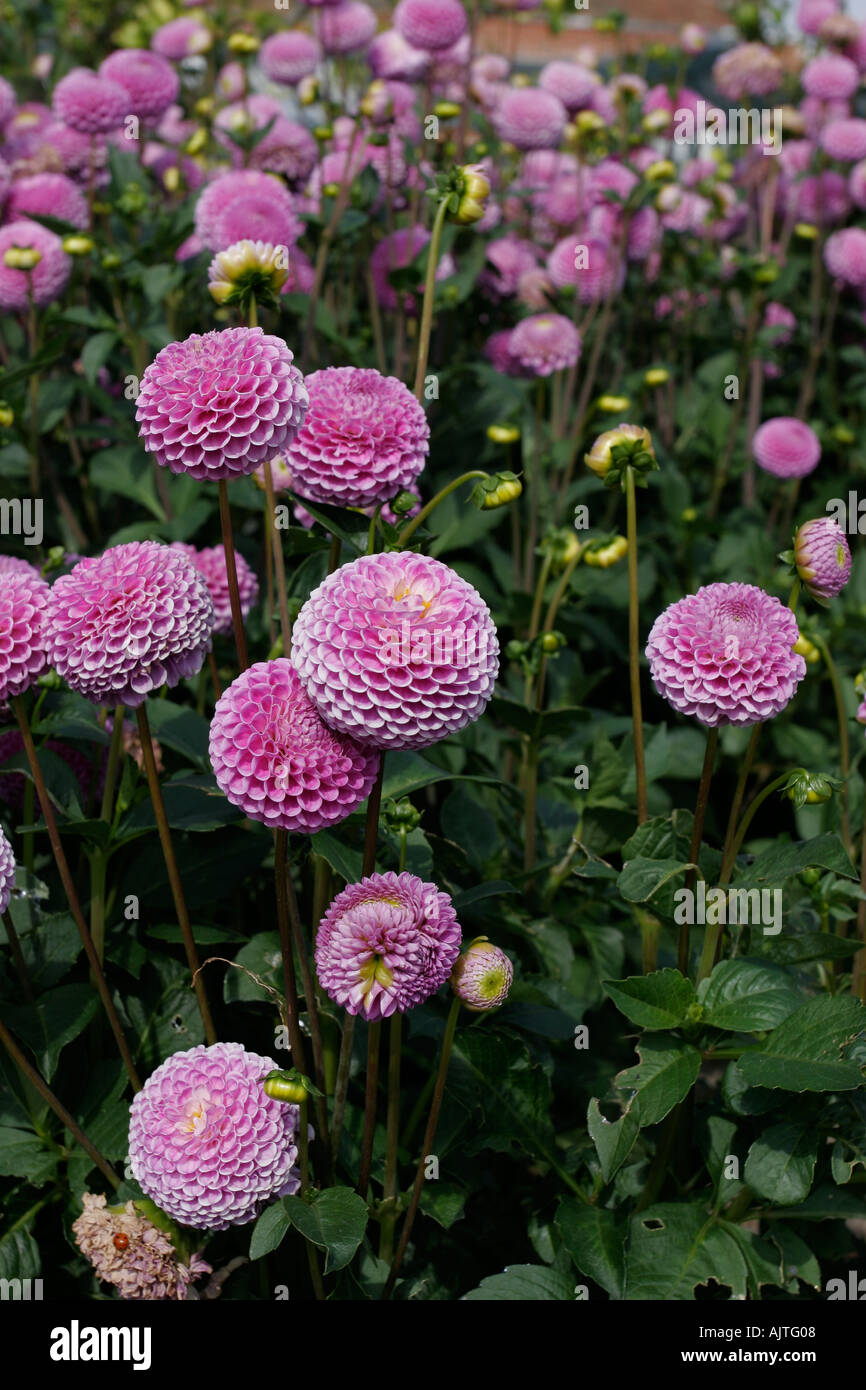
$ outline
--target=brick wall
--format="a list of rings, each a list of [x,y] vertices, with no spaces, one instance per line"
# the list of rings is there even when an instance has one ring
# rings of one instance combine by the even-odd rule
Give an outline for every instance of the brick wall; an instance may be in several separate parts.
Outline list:
[[[569,14],[566,0],[565,26],[559,35],[552,34],[545,21],[532,12],[486,16],[478,28],[478,46],[482,51],[501,53],[517,62],[532,65],[557,57],[567,59],[588,45],[601,56],[624,50],[639,51],[654,42],[674,43],[683,25],[688,22],[701,24],[711,34],[726,25],[727,17],[722,7],[711,0],[628,0],[618,5],[604,0],[589,0],[590,9]],[[598,34],[592,27],[592,20],[617,7],[628,12],[628,23],[619,35]]]

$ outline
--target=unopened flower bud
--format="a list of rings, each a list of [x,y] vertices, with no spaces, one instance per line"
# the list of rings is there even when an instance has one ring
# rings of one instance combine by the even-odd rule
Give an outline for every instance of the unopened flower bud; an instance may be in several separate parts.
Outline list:
[[[838,595],[847,583],[851,573],[852,561],[847,538],[833,517],[825,515],[806,521],[797,530],[794,542],[794,558],[797,574],[810,594],[820,600],[827,600]]]
[[[645,114],[642,119],[642,127],[645,132],[651,135],[664,131],[671,123],[673,118],[671,113],[664,109],[656,109]]]
[[[819,236],[819,228],[815,224],[804,222],[798,222],[794,227],[794,233],[799,239],[814,241]]]
[[[540,645],[542,650],[546,655],[557,654],[566,644],[566,640],[563,634],[557,631],[551,631],[543,634],[540,640]]]
[[[450,101],[443,100],[435,103],[433,109],[433,114],[440,119],[453,119],[460,116],[461,112],[461,108],[458,103]]]
[[[515,425],[497,424],[491,424],[486,431],[487,437],[493,442],[499,444],[510,444],[518,442],[521,436],[519,428]]]
[[[651,436],[646,428],[630,424],[621,424],[615,428],[602,433],[595,441],[589,453],[585,455],[585,461],[589,469],[612,486],[623,480],[625,467],[630,467],[635,471],[636,481],[645,482],[646,473],[657,467]]]
[[[199,126],[187,142],[186,147],[187,154],[193,156],[201,152],[206,146],[208,137],[208,133],[205,127]]]
[[[484,1012],[500,1006],[506,1001],[513,979],[513,964],[503,950],[490,942],[486,936],[475,939],[457,961],[451,973],[450,980],[453,991],[467,1009],[474,1012]]]
[[[93,250],[94,244],[93,240],[89,237],[79,234],[71,234],[63,238],[62,243],[62,248],[68,255],[75,256],[83,256],[88,254]]]
[[[670,378],[670,374],[668,370],[661,367],[647,369],[644,375],[644,383],[649,387],[656,387],[666,384]]]
[[[605,129],[605,122],[597,112],[587,109],[579,112],[575,118],[574,123],[578,135],[586,135],[596,133]]]
[[[297,91],[299,102],[301,106],[308,106],[314,104],[318,98],[319,90],[319,86],[317,78],[312,75],[308,75],[301,80],[297,87]]]
[[[14,411],[4,402],[0,404],[0,428],[9,428],[14,422]]]
[[[511,471],[502,471],[477,482],[470,499],[481,509],[486,510],[494,509],[509,504],[521,495],[523,489],[519,478]]]
[[[831,799],[835,787],[841,785],[837,779],[821,774],[813,774],[801,768],[794,771],[785,784],[783,789],[788,797],[798,809],[807,804],[823,804]]]
[[[307,1090],[302,1076],[295,1068],[287,1070],[275,1070],[268,1073],[263,1082],[263,1089],[266,1095],[278,1101],[299,1104],[307,1099]]]
[[[611,567],[625,557],[628,551],[628,542],[626,537],[619,535],[612,540],[601,544],[591,543],[586,547],[583,562],[591,567],[606,568]]]
[[[645,169],[645,177],[649,182],[664,183],[670,183],[676,179],[676,168],[671,160],[656,160]]]
[[[32,271],[40,262],[42,258],[41,253],[33,247],[22,247],[12,246],[4,253],[4,264],[9,268],[25,271]]]
[[[606,413],[620,414],[629,408],[631,403],[628,397],[609,394],[604,394],[598,398],[596,402],[598,409]]]
[[[205,96],[197,100],[194,105],[193,109],[196,115],[203,119],[208,119],[214,114],[215,104],[213,97],[209,96]]]
[[[844,446],[848,446],[854,443],[856,439],[856,435],[849,427],[843,424],[838,424],[833,427],[831,432],[833,439],[840,444]]]
[[[820,649],[806,637],[801,633],[793,648],[794,652],[802,656],[808,665],[815,665],[820,661],[821,657]]]
[[[163,185],[167,192],[172,193],[177,192],[180,185],[180,171],[177,165],[170,165],[164,172],[162,178]]]
[[[239,54],[253,54],[257,52],[260,46],[260,41],[255,35],[242,31],[236,31],[227,38],[227,47],[231,52]]]

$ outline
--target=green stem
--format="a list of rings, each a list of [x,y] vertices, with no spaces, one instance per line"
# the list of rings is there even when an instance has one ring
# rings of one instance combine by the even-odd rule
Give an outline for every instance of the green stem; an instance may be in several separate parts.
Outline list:
[[[237,575],[230,509],[226,481],[221,478],[218,483],[219,507],[233,627],[240,671],[245,671],[249,665]]]
[[[699,786],[689,853],[689,863],[697,865],[701,846],[705,816],[708,803],[710,786],[718,744],[718,728],[710,728],[707,734],[704,759]],[[678,968],[683,976],[688,972],[689,943],[689,927],[687,923],[682,923],[680,929],[678,956]],[[687,873],[685,885],[691,891],[695,877],[695,870],[691,869]]]
[[[639,605],[636,501],[634,470],[627,466],[626,474],[629,610],[629,662],[636,782],[637,814],[638,824],[643,824],[648,816],[639,662]]]
[[[106,770],[100,814],[100,819],[110,825],[113,817],[115,788],[123,745],[124,729],[124,705],[118,705],[115,710],[114,720]]]
[[[361,1150],[358,1185],[358,1193],[366,1200],[369,1186],[378,1093],[378,1081],[381,1029],[381,1023],[377,1021],[369,1024],[366,1074],[364,1127]]]
[[[396,1199],[398,1188],[398,1144],[399,1132],[402,1016],[398,1011],[391,1016],[390,1025],[387,1115],[386,1124],[386,1149],[383,1196],[386,1204],[391,1203],[383,1217],[380,1237],[379,1258],[390,1264],[393,1254],[396,1219]]]
[[[274,488],[271,461],[265,461],[264,468],[266,519],[270,552],[276,577],[280,625],[284,657],[288,659],[291,643],[291,624],[289,619],[285,565],[280,534],[275,524]]]
[[[417,366],[414,389],[414,393],[420,404],[423,400],[425,380],[429,351],[435,293],[435,278],[439,260],[441,237],[448,206],[448,199],[443,199],[439,204],[433,226],[428,252],[423,305],[418,344]]]
[[[826,641],[821,635],[816,635],[814,640],[823,657],[832,686],[836,711],[840,749],[840,764],[843,783],[841,790],[841,810],[842,834],[846,847],[850,853],[853,847],[850,824],[848,779],[850,774],[850,746],[847,721],[848,717],[845,708],[843,695],[837,669]]]
[[[451,493],[464,483],[477,478],[486,478],[490,476],[483,470],[471,470],[464,473],[440,490],[418,513],[399,534],[396,549],[403,549],[413,534],[439,504]]]

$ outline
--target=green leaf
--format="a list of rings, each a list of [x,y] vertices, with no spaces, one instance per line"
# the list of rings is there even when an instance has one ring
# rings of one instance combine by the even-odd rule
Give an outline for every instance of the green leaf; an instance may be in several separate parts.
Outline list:
[[[212,831],[243,820],[243,813],[229,801],[217,788],[212,775],[187,773],[163,783],[162,792],[167,817],[170,828],[201,833]],[[117,831],[119,839],[154,828],[156,823],[151,799],[147,798],[139,803],[125,819]]]
[[[32,1049],[37,1059],[40,1070],[48,1082],[52,1080],[63,1047],[79,1035],[94,1016],[99,1002],[92,988],[85,984],[71,984],[60,986],[45,993],[33,1005],[4,1005],[4,1016],[7,1022]]]
[[[414,751],[389,753],[386,763],[382,794],[384,798],[392,798],[396,801],[414,791],[440,781],[471,781],[485,783],[496,783],[498,779],[476,776],[466,777],[435,765]]]
[[[457,1221],[463,1218],[467,1194],[464,1190],[453,1184],[438,1182],[429,1182],[423,1186],[419,1209],[445,1229],[449,1228]]]
[[[842,877],[856,879],[858,875],[851,862],[838,835],[828,833],[803,842],[777,844],[760,854],[744,871],[743,875],[737,879],[736,887],[766,887],[772,884],[780,884],[808,867],[822,868]]]
[[[81,363],[86,379],[91,383],[95,382],[100,368],[105,364],[117,340],[117,333],[113,330],[98,332],[87,341],[81,353]]]
[[[354,883],[360,880],[363,870],[363,852],[346,845],[334,831],[323,830],[312,835],[310,843],[312,852],[321,856],[330,866],[339,875],[348,883]]]
[[[516,1141],[529,1153],[555,1161],[553,1133],[550,1117],[551,1094],[549,1078],[543,1069],[535,1063],[526,1045],[516,1038],[479,1029],[469,1029],[457,1034],[451,1065],[454,1082],[458,1082],[462,1072],[464,1083],[470,1080],[484,1107],[486,1120],[475,1139],[476,1146],[507,1152]]]
[[[762,1287],[766,1285],[783,1287],[787,1282],[783,1269],[781,1252],[777,1244],[734,1223],[722,1222],[722,1228],[729,1233],[736,1242],[745,1261],[750,1295],[756,1299],[760,1299]]]
[[[574,1280],[566,1275],[550,1267],[525,1264],[506,1267],[502,1273],[486,1277],[477,1288],[464,1295],[462,1301],[573,1301],[575,1294]]]
[[[812,1184],[818,1149],[818,1133],[813,1123],[788,1121],[767,1127],[752,1144],[743,1171],[744,1182],[759,1196],[780,1206],[802,1202],[808,1194]]]
[[[41,1272],[41,1262],[39,1248],[31,1233],[30,1227],[33,1218],[27,1225],[8,1230],[4,1235],[0,1236],[0,1278],[9,1279],[31,1279],[38,1278]]]
[[[639,856],[626,862],[618,878],[617,885],[622,896],[629,902],[647,902],[673,879],[683,875],[688,871],[688,863],[673,859],[650,859]]]
[[[148,718],[154,738],[163,744],[205,768],[209,768],[208,742],[210,725],[207,719],[188,707],[175,704],[168,700],[154,700],[148,701]]]
[[[348,1187],[332,1187],[317,1193],[310,1204],[299,1196],[283,1198],[283,1204],[290,1221],[304,1237],[327,1252],[324,1270],[325,1274],[341,1269],[350,1263],[364,1236],[368,1215],[366,1202]]]
[[[609,1121],[602,1115],[598,1099],[592,1098],[589,1103],[587,1114],[587,1128],[596,1149],[605,1183],[610,1182],[633,1148],[640,1129],[639,1106],[632,1101],[617,1121]]]
[[[802,995],[786,972],[777,967],[744,958],[721,961],[698,989],[698,998],[703,1007],[701,1021],[711,1026],[740,1032],[763,1031],[774,1028],[799,1007],[802,1001]]]
[[[669,1034],[653,1034],[641,1038],[636,1049],[641,1060],[638,1064],[619,1073],[614,1083],[620,1091],[634,1091],[639,1099],[641,1128],[654,1125],[664,1118],[676,1104],[683,1100],[697,1079],[701,1063],[701,1054],[697,1049]]]
[[[566,1248],[578,1270],[604,1288],[612,1299],[622,1299],[625,1281],[625,1226],[615,1212],[594,1206],[585,1205],[574,1198],[566,1198],[560,1203],[555,1220]]]
[[[257,1220],[251,1236],[249,1258],[255,1260],[277,1248],[292,1224],[283,1202],[279,1201],[266,1208]]]
[[[26,1178],[31,1185],[40,1186],[55,1176],[57,1165],[57,1154],[49,1150],[38,1136],[30,1131],[2,1126],[0,1130],[0,1175]]]
[[[684,1019],[689,1008],[695,999],[695,991],[690,981],[677,970],[668,968],[643,976],[636,976],[616,981],[603,981],[602,986],[623,1014],[631,1021],[648,1029],[669,1029],[677,1027]]]
[[[798,1092],[853,1089],[862,1083],[861,1067],[854,1061],[840,1059],[840,1050],[861,1033],[866,1025],[866,1010],[860,1001],[849,996],[822,996],[809,1001],[791,1014],[773,1032],[762,1048],[748,1051],[739,1058],[738,1065],[747,1082],[752,1085]]]
[[[626,1300],[692,1301],[696,1285],[707,1285],[712,1279],[731,1289],[734,1297],[743,1297],[746,1284],[746,1265],[736,1240],[714,1217],[708,1216],[704,1206],[679,1203],[653,1205],[631,1219],[627,1264]]]

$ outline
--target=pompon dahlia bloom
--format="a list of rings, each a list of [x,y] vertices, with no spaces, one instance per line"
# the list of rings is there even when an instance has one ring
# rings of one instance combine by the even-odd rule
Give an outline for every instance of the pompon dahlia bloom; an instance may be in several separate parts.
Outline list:
[[[263,43],[258,56],[259,65],[267,78],[273,82],[289,86],[296,86],[304,77],[312,74],[321,60],[322,54],[321,46],[313,36],[301,30],[289,30],[271,35]]]
[[[153,1072],[133,1100],[130,1113],[129,1162],[134,1177],[146,1195],[174,1220],[196,1229],[222,1230],[254,1220],[265,1203],[276,1197],[295,1194],[300,1185],[297,1163],[298,1107],[267,1097],[261,1082],[277,1065],[272,1059],[248,1051],[239,1043],[217,1043],[174,1053]]]
[[[752,441],[752,453],[758,465],[767,472],[781,478],[800,478],[812,472],[820,461],[821,447],[817,436],[809,426],[794,417],[777,417],[763,423],[754,434]]]
[[[778,599],[751,584],[719,582],[704,587],[669,606],[653,623],[646,650],[652,678],[657,691],[679,712],[694,717],[708,728],[731,724],[746,726],[765,721],[781,712],[790,701],[806,671],[805,659],[793,650],[800,636],[793,612]]]
[[[483,346],[483,354],[497,372],[514,377],[526,377],[530,375],[512,351],[510,345],[512,329],[497,330],[488,337]]]
[[[393,13],[393,23],[396,31],[414,48],[433,52],[450,48],[467,30],[467,16],[463,4],[458,0],[400,0]]]
[[[856,64],[841,54],[824,52],[811,59],[801,74],[801,83],[807,95],[823,101],[834,99],[845,99],[851,97],[859,85],[860,78]]]
[[[712,74],[713,80],[721,95],[727,99],[736,100],[747,95],[767,95],[779,86],[783,77],[782,65],[776,53],[761,42],[748,42],[737,46],[720,55],[713,64]]]
[[[47,215],[66,222],[80,230],[87,229],[90,220],[86,197],[79,187],[63,173],[45,172],[14,180],[11,187],[5,213],[8,220],[13,221],[30,217]]]
[[[193,57],[207,52],[212,46],[213,36],[205,24],[192,16],[181,16],[162,25],[154,32],[150,42],[154,53],[171,62],[181,62],[186,58]]]
[[[829,599],[838,595],[848,582],[853,565],[848,540],[835,519],[825,515],[805,522],[798,528],[794,543],[794,559],[798,574],[808,592],[818,599]]]
[[[24,772],[4,771],[2,766],[24,750],[24,742],[18,729],[10,729],[0,735],[0,802],[8,806],[16,814],[23,809],[26,780]],[[63,760],[76,776],[82,795],[85,799],[93,784],[96,789],[102,780],[100,772],[95,779],[93,759],[78,749],[57,740],[49,739],[43,746]]]
[[[64,252],[61,238],[34,221],[23,219],[0,226],[0,308],[14,313],[28,310],[31,292],[35,306],[43,307],[57,299],[63,292],[69,279],[72,263],[70,257]],[[31,270],[17,269],[14,264],[15,253],[22,250],[37,252],[39,259]]]
[[[501,1006],[506,1000],[513,980],[513,964],[503,950],[489,941],[485,936],[476,939],[458,959],[451,973],[450,980],[453,991],[467,1009],[474,1012],[485,1012]]]
[[[297,833],[308,834],[343,820],[367,798],[376,779],[379,757],[326,726],[304,689],[296,670],[287,658],[253,664],[230,685],[217,702],[210,730],[210,758],[218,784],[229,800],[258,822]]]
[[[567,114],[565,107],[554,93],[543,88],[507,88],[493,113],[493,121],[500,138],[525,151],[557,147],[560,141],[566,124]]]
[[[38,566],[21,557],[10,555],[0,555],[0,578],[8,574],[17,573],[26,574],[32,577],[41,578],[41,572]]]
[[[541,88],[554,94],[570,113],[588,105],[596,87],[600,85],[601,79],[597,73],[580,63],[568,61],[555,60],[546,64],[539,76],[539,84]]]
[[[364,507],[386,502],[415,481],[426,465],[430,432],[425,412],[410,390],[395,377],[386,377],[376,370],[349,366],[325,368],[305,378],[310,404],[303,425],[290,445],[287,458],[296,491],[304,498],[333,505]]]
[[[301,373],[293,364],[293,354],[283,341],[256,328],[239,327],[192,336],[163,348],[144,372],[135,412],[146,451],[154,454],[158,463],[174,472],[214,481],[245,475],[289,444],[303,422],[309,400]]]
[[[229,203],[216,218],[212,238],[212,249],[222,251],[241,241],[263,242],[292,247],[301,235],[302,226],[293,206],[289,206],[284,198],[276,197],[270,189],[250,193]],[[292,197],[286,190],[286,198]]]
[[[866,231],[858,227],[848,227],[834,233],[827,239],[824,249],[824,260],[830,274],[836,279],[853,286],[866,286]]]
[[[818,139],[820,146],[829,157],[844,162],[852,162],[866,158],[866,119],[858,117],[833,120],[821,129]]]
[[[10,902],[14,886],[16,867],[15,857],[11,845],[0,827],[0,915],[6,912]]]
[[[446,982],[459,953],[461,930],[449,895],[410,873],[373,874],[346,888],[336,897],[319,924],[314,958],[319,982],[330,997],[350,1013],[374,1022],[412,1009],[436,992]]]
[[[25,692],[43,672],[47,664],[46,647],[46,608],[50,592],[48,584],[40,577],[20,571],[7,573],[0,582],[0,704]]]
[[[358,52],[366,46],[376,33],[377,21],[375,11],[363,0],[341,0],[340,4],[326,6],[320,12],[317,24],[317,34],[325,53],[329,55],[340,55]]]
[[[327,724],[376,749],[414,749],[427,747],[479,718],[491,697],[498,670],[498,638],[489,611],[476,590],[441,561],[409,552],[391,552],[360,558],[339,568],[314,590],[302,608],[293,629],[292,658],[307,692]]]
[[[199,1277],[213,1271],[198,1253],[192,1255],[188,1267],[182,1263],[169,1235],[139,1212],[131,1200],[122,1206],[108,1208],[104,1194],[95,1195],[85,1192],[82,1196],[83,1212],[71,1225],[78,1247],[93,1267],[98,1279],[114,1286],[124,1301],[185,1301],[190,1285]]]
[[[205,578],[185,555],[155,541],[116,545],[97,557],[81,559],[71,572],[57,579],[49,594],[45,620],[49,662],[72,689],[95,703],[123,704],[131,708],[139,707],[151,692],[197,674],[210,647],[215,612]]]
[[[52,96],[52,109],[56,117],[72,130],[89,135],[104,134],[119,128],[130,111],[130,102],[125,88],[107,76],[99,75],[88,68],[75,68],[57,83]]]
[[[179,76],[172,66],[159,54],[143,49],[120,49],[109,55],[100,65],[99,75],[117,83],[127,94],[128,110],[143,120],[153,121],[159,118],[177,99],[180,88]]]
[[[272,244],[281,242],[274,229],[290,221],[297,229],[287,245],[296,240],[300,230],[293,197],[277,177],[258,169],[224,172],[205,186],[198,197],[195,210],[195,233],[207,248],[216,251],[226,248],[219,245],[218,227],[219,219],[235,203],[245,204],[251,196],[269,200],[273,226],[263,238],[249,237],[253,240],[261,239]],[[235,240],[245,239],[237,236]]]
[[[510,351],[524,369],[537,376],[545,377],[576,364],[581,353],[581,340],[579,332],[571,320],[562,315],[551,313],[543,313],[523,319],[511,332],[509,343]]]
[[[214,621],[213,632],[222,636],[232,633],[232,620],[227,570],[224,548],[221,544],[200,549],[182,542],[174,542],[170,548],[186,555],[204,577],[214,606]],[[235,561],[242,615],[245,620],[257,601],[259,593],[259,583],[255,573],[239,551],[235,551]]]

